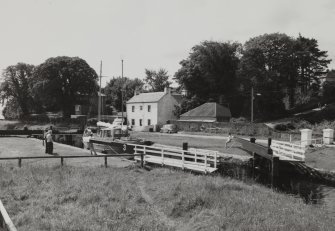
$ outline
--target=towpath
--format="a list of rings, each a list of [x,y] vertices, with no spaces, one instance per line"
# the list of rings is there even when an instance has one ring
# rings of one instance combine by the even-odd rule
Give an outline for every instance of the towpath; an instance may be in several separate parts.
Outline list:
[[[37,139],[32,138],[16,137],[0,137],[0,157],[13,157],[42,156],[51,156],[45,153],[45,148],[42,144],[42,141]],[[62,155],[66,156],[77,155],[90,155],[90,151],[75,147],[54,142],[54,151],[55,155]],[[105,163],[103,158],[76,158],[74,159],[64,159],[64,165],[85,166],[101,166]],[[134,162],[122,158],[112,157],[108,157],[108,166],[117,167],[126,167],[134,164]],[[56,159],[35,159],[33,160],[22,160],[22,167],[26,164],[33,165],[37,164],[60,165],[60,160]],[[17,160],[7,160],[5,161],[1,161],[0,164],[6,162],[10,162],[17,165]]]

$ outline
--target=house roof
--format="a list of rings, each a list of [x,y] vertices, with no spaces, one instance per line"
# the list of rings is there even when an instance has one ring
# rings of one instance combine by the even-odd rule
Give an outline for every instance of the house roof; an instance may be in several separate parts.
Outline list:
[[[126,102],[128,103],[138,103],[153,102],[157,102],[167,93],[161,92],[151,92],[149,93],[141,93],[132,97],[131,99]]]
[[[181,117],[211,117],[215,118],[220,117],[231,117],[231,113],[229,108],[226,107],[214,102],[209,102],[211,103],[206,103],[187,112],[181,115]]]

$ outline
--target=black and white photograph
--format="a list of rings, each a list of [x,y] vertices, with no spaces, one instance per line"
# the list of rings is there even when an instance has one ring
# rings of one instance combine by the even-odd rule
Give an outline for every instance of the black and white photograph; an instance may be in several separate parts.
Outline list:
[[[335,1],[330,0],[49,0],[0,0],[0,231],[222,231],[226,230],[247,231],[335,231],[335,33]]]

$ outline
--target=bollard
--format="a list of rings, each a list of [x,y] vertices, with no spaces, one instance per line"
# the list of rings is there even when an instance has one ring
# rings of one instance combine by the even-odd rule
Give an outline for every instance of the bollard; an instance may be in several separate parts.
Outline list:
[[[63,166],[64,159],[65,158],[61,157],[61,166]]]
[[[268,138],[268,148],[270,148],[272,141],[272,139],[270,138]]]
[[[104,163],[105,161],[105,166],[107,169],[107,157],[105,155],[104,159],[105,159]]]
[[[21,160],[23,159],[19,158],[18,161],[18,166],[21,167]]]
[[[184,150],[188,150],[188,143],[186,142],[185,141],[182,145],[182,149]]]

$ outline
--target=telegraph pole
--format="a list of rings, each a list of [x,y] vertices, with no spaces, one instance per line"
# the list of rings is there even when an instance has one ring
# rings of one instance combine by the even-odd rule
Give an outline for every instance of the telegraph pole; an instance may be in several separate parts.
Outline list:
[[[100,82],[99,86],[99,90],[98,105],[98,121],[102,120],[101,119],[101,86],[102,70],[102,59],[101,61],[100,66],[100,71],[99,82]]]
[[[253,123],[253,108],[254,94],[254,90],[252,85],[251,90],[251,123]]]
[[[121,107],[122,113],[122,117],[121,128],[124,126],[123,125],[123,117],[124,119],[123,110],[123,93],[124,89],[121,89],[121,99],[122,103]],[[123,59],[121,60],[122,66],[122,73],[121,78],[122,76],[122,82],[123,80]],[[121,130],[121,134],[122,132],[122,128]]]
[[[99,78],[100,78],[99,90],[98,105],[98,121],[102,120],[101,119],[101,86],[102,70],[102,61],[101,59],[100,68],[100,74]]]

